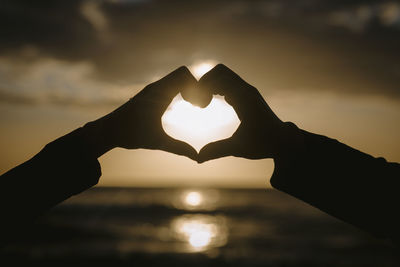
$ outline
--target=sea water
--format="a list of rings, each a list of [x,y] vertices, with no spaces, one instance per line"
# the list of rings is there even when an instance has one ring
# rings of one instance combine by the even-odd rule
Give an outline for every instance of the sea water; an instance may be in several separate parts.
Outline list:
[[[379,240],[312,207],[283,193],[274,190],[242,189],[169,188],[165,189],[123,188],[96,187],[70,199],[59,205],[45,215],[21,237],[2,249],[2,258],[18,263],[27,264],[36,263],[55,266],[75,266],[82,263],[92,266],[400,266],[398,250],[385,241]]]

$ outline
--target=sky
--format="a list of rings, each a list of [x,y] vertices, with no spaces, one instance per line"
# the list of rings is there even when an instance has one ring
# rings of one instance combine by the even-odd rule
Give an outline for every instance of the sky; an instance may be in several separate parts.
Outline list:
[[[145,86],[184,64],[192,68],[204,62],[225,64],[258,89],[278,116],[285,121],[291,121],[304,130],[329,136],[374,156],[382,156],[391,161],[400,162],[400,17],[400,3],[396,1],[317,0],[221,1],[109,0],[33,1],[4,0],[0,7],[0,151],[0,174],[33,156],[47,143],[117,108]],[[115,149],[100,158],[103,174],[99,185],[110,186],[171,186],[268,187],[273,168],[272,159],[250,160],[230,157],[213,161],[200,165],[183,157],[159,151]]]

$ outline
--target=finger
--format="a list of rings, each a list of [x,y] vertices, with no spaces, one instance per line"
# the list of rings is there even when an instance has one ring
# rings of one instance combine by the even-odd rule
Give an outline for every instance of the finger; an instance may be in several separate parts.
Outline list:
[[[171,99],[176,96],[180,92],[186,90],[190,88],[195,88],[197,84],[197,80],[195,78],[188,69],[187,67],[183,66],[170,73],[161,79],[147,86],[142,90],[143,94],[151,97],[155,101],[163,103],[170,103]]]
[[[204,108],[210,103],[213,97],[213,95],[210,91],[206,90],[201,90],[201,88],[197,85],[194,87],[188,87],[184,88],[181,92],[183,99],[189,102],[194,105],[199,107]]]
[[[179,155],[185,156],[195,161],[197,161],[198,154],[196,150],[193,147],[186,143],[178,140],[176,140],[166,136],[165,141],[164,139],[159,149]]]
[[[244,94],[249,93],[250,89],[255,89],[229,68],[222,64],[218,64],[218,65],[204,75],[202,77],[199,81],[199,86],[204,90],[210,90],[214,93],[217,93],[223,95],[228,95],[232,97],[240,97]]]
[[[220,158],[228,156],[235,156],[231,153],[234,149],[234,144],[232,140],[233,139],[224,139],[226,140],[222,140],[210,143],[205,146],[200,150],[197,161],[201,163],[211,160]]]
[[[208,91],[213,94],[217,94],[225,96],[226,101],[237,109],[236,111],[238,114],[239,118],[241,118],[254,100],[254,96],[258,96],[256,94],[257,90],[253,87],[247,83],[235,73],[224,65],[219,64],[200,79],[199,84],[200,90]]]
[[[210,102],[212,98],[212,94],[208,92],[199,90],[198,83],[196,79],[192,74],[186,66],[182,66],[159,81],[157,86],[166,94],[166,98],[175,97],[179,92],[186,101],[198,106],[203,107],[207,106]]]

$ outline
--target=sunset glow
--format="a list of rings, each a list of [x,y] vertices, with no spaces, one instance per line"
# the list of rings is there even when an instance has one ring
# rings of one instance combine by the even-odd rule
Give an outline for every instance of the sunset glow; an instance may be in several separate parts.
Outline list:
[[[193,191],[186,194],[185,199],[185,203],[188,205],[193,206],[197,206],[201,204],[203,200],[203,199],[202,195],[198,192]]]
[[[189,67],[189,68],[196,79],[199,79],[206,73],[210,70],[216,65],[214,61],[206,61],[202,62],[196,63]]]
[[[213,99],[206,108],[202,108],[195,106],[184,100],[179,93],[173,100],[162,117],[162,126],[165,132],[170,136],[174,138],[188,143],[192,146],[199,152],[202,147],[208,143],[219,140],[231,137],[240,125],[240,121],[234,109],[224,99],[224,97],[214,95]]]
[[[9,33],[1,35],[0,64],[0,173],[5,173],[38,153],[46,144],[115,110],[150,84],[166,76],[180,66],[187,66],[195,78],[199,79],[218,64],[224,64],[259,91],[274,113],[283,121],[294,122],[300,129],[329,137],[376,157],[384,157],[387,161],[400,162],[400,92],[399,88],[400,68],[400,3],[394,0],[380,1],[332,1],[327,4],[304,0],[304,4],[289,5],[284,1],[182,1],[110,0],[103,1],[84,0],[80,1],[55,1],[50,5],[32,6],[26,1],[2,1],[0,20]],[[252,160],[231,156],[223,157],[200,164],[186,157],[165,151],[159,149],[112,149],[99,159],[103,173],[98,186],[127,187],[186,187],[203,194],[202,202],[195,207],[187,204],[182,193],[176,195],[174,205],[183,210],[213,210],[217,204],[201,187],[265,188],[271,186],[269,180],[275,168],[273,159]],[[179,103],[164,114],[162,126],[172,138],[184,140],[199,149],[210,141],[229,137],[235,129],[221,136],[207,131],[215,125],[204,120],[206,129],[192,124],[196,121],[191,114],[202,113],[199,107],[180,115],[169,112],[189,109],[191,105],[179,97]],[[206,97],[196,90],[186,90],[181,94],[187,100],[196,101],[202,108]],[[112,128],[113,133],[123,132],[140,126],[131,124]],[[163,110],[157,116],[155,128],[162,122]],[[214,101],[206,110],[214,106],[219,109],[219,101]],[[185,123],[183,129],[177,124],[180,119]],[[230,124],[229,119],[221,120],[221,124]],[[148,118],[144,109],[140,116]],[[208,88],[216,92],[219,88]]]

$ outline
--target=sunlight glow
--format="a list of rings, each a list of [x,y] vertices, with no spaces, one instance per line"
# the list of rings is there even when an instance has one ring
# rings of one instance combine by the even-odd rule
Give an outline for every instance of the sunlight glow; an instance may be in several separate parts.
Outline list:
[[[206,246],[210,244],[211,239],[216,233],[215,228],[212,224],[208,224],[200,221],[193,220],[193,221],[184,221],[180,227],[179,231],[185,235],[186,235],[188,242],[195,248],[201,248]]]
[[[201,204],[203,200],[203,199],[202,195],[198,192],[190,192],[186,194],[185,199],[185,203],[191,206],[197,206]]]
[[[177,190],[173,197],[171,195],[171,202],[173,206],[177,209],[181,210],[198,211],[211,211],[216,209],[220,203],[219,204],[220,196],[219,191],[214,189],[194,188],[183,190]]]
[[[189,66],[189,68],[196,79],[200,79],[203,75],[213,68],[216,64],[214,61],[203,61]]]
[[[219,140],[231,137],[240,125],[240,121],[233,107],[228,104],[222,96],[215,95],[209,105],[205,108],[201,108],[193,105],[182,98],[181,94],[178,94],[173,100],[161,118],[164,131],[171,137],[188,143],[192,146],[199,152],[202,147],[208,143]]]
[[[210,243],[211,239],[211,235],[210,231],[198,230],[197,231],[193,231],[190,235],[189,239],[189,243],[194,247],[197,248],[205,247],[206,246]]]

